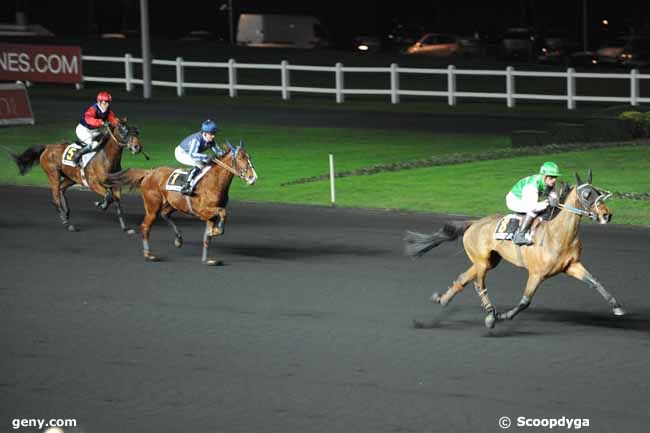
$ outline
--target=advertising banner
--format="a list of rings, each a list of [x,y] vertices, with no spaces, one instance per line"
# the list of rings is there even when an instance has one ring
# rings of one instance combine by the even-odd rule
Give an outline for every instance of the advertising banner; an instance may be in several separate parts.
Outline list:
[[[34,120],[26,88],[21,84],[0,84],[0,126],[8,125],[27,124],[34,124]]]
[[[32,45],[0,43],[0,81],[22,81],[68,83],[78,83],[82,81],[82,59],[80,47],[64,46]]]

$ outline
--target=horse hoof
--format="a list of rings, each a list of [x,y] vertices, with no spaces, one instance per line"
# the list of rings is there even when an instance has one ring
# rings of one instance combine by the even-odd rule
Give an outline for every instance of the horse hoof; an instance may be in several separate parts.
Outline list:
[[[183,239],[181,238],[176,238],[174,241],[174,243],[175,247],[179,248],[182,247],[183,243]]]
[[[623,308],[619,307],[614,307],[612,311],[615,316],[622,316],[626,314],[625,310]]]
[[[132,228],[128,228],[130,229],[125,229],[125,233],[131,235],[135,234],[137,232]]]
[[[224,263],[220,260],[214,259],[206,259],[208,260],[204,261],[204,264],[210,266],[219,266],[223,264]]]
[[[67,226],[67,231],[70,232],[75,232],[79,230],[74,226],[75,225],[70,224],[68,225]]]
[[[429,299],[431,302],[439,304],[441,303],[441,297],[439,293],[438,292],[434,292]]]
[[[486,316],[485,321],[485,326],[489,329],[490,329],[494,328],[496,321],[496,316],[493,314],[495,313],[490,313]]]
[[[145,254],[144,258],[145,258],[146,261],[153,262],[159,261],[161,260],[157,257],[151,254]]]

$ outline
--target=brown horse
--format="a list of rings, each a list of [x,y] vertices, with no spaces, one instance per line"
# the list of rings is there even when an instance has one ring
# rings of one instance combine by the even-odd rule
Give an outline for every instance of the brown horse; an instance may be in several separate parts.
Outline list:
[[[406,239],[406,253],[413,257],[419,257],[441,243],[454,240],[462,235],[464,248],[472,264],[465,272],[461,273],[444,294],[433,293],[431,300],[444,306],[448,304],[470,281],[474,280],[475,289],[487,314],[484,324],[489,328],[494,327],[496,321],[513,319],[517,314],[528,307],[537,289],[544,280],[559,273],[563,272],[590,285],[600,293],[610,305],[614,315],[625,315],[624,311],[616,300],[588,271],[580,261],[581,243],[578,234],[581,217],[586,216],[603,224],[609,223],[612,215],[604,202],[611,194],[606,191],[598,189],[591,185],[592,174],[590,169],[585,183],[576,173],[577,185],[569,191],[563,203],[557,205],[561,209],[553,219],[540,223],[533,235],[533,245],[520,247],[510,241],[493,239],[496,227],[503,215],[495,215],[472,221],[447,223],[442,229],[431,235],[407,232]],[[521,300],[518,305],[503,313],[497,313],[489,298],[485,282],[486,273],[500,262],[502,257],[516,266],[529,269],[528,280]]]
[[[108,175],[110,185],[121,186],[139,187],[145,210],[144,220],[140,226],[143,243],[144,258],[153,262],[159,259],[151,253],[149,246],[149,234],[151,226],[158,214],[172,227],[175,235],[175,247],[181,247],[183,242],[181,233],[171,218],[171,214],[177,210],[197,217],[206,223],[203,242],[202,262],[209,265],[220,264],[218,260],[208,258],[208,249],[211,238],[224,234],[227,212],[228,192],[234,175],[238,176],[248,184],[253,185],[258,178],[250,157],[241,142],[236,148],[228,141],[229,151],[220,158],[212,158],[195,190],[195,194],[191,197],[182,195],[179,191],[169,190],[167,184],[174,184],[178,177],[178,171],[171,167],[160,167],[148,170],[140,169],[129,169]]]
[[[142,149],[139,137],[139,132],[136,127],[128,126],[126,117],[113,128],[107,127],[99,150],[83,169],[70,163],[74,153],[73,149],[66,150],[70,144],[69,142],[45,145],[36,145],[29,148],[19,155],[11,154],[19,169],[21,175],[26,174],[34,164],[40,162],[41,167],[47,176],[52,192],[53,201],[63,225],[70,231],[76,231],[75,226],[69,222],[69,209],[65,195],[66,189],[75,184],[83,184],[103,197],[103,202],[97,201],[95,205],[105,211],[111,203],[115,202],[118,219],[122,230],[134,234],[134,230],[126,227],[120,202],[121,192],[118,187],[109,188],[104,185],[107,174],[121,169],[120,163],[124,147],[128,148],[134,154],[139,153]]]

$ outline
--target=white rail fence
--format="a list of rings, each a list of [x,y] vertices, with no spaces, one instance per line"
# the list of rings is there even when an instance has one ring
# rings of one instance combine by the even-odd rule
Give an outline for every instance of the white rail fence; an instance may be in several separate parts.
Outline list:
[[[176,81],[152,80],[152,86],[175,87],[179,98],[185,94],[185,89],[220,89],[229,91],[229,97],[236,98],[238,90],[246,90],[279,92],[284,100],[290,99],[292,93],[315,93],[335,95],[336,103],[343,103],[346,95],[385,95],[390,97],[391,103],[398,104],[401,96],[429,96],[446,98],[450,106],[457,105],[457,98],[478,98],[505,99],[507,107],[514,107],[516,100],[535,100],[566,101],[567,109],[575,109],[578,101],[628,103],[633,106],[650,102],[650,97],[640,97],[640,80],[650,79],[650,74],[641,74],[636,68],[627,73],[590,73],[576,72],[572,67],[563,72],[519,71],[510,66],[503,70],[481,70],[459,69],[452,65],[445,69],[403,68],[394,63],[387,67],[345,67],[341,62],[332,67],[293,65],[284,60],[279,64],[237,63],[233,58],[226,62],[207,62],[185,61],[179,56],[174,60],[153,60],[152,65],[157,66],[175,67]],[[82,77],[85,82],[124,83],[127,91],[132,91],[135,85],[143,85],[143,80],[134,76],[133,64],[142,64],[142,59],[127,54],[122,57],[83,56],[83,61],[94,62],[115,62],[124,64],[124,78],[89,76]],[[596,96],[578,95],[576,91],[576,79],[591,79],[629,80],[629,95],[621,96]],[[543,77],[561,78],[566,80],[566,94],[533,94],[516,92],[516,77]],[[488,92],[469,92],[457,90],[457,76],[490,76],[503,77],[505,82],[505,93]],[[447,75],[447,89],[440,91],[408,90],[400,88],[400,74],[420,74]],[[350,73],[385,73],[389,75],[390,88],[382,89],[363,89],[345,88],[344,83],[344,75]],[[291,86],[290,71],[309,71],[333,73],[335,78],[335,88]],[[238,83],[237,72],[244,69],[273,70],[280,70],[280,85],[255,85]],[[185,68],[215,68],[228,69],[228,83],[206,83],[185,81]]]

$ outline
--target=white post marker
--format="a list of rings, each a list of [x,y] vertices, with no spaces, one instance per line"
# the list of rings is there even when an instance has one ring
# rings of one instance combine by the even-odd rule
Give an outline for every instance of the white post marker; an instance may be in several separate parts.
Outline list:
[[[329,153],[330,178],[331,200],[331,205],[335,207],[335,189],[334,162],[334,155]]]

